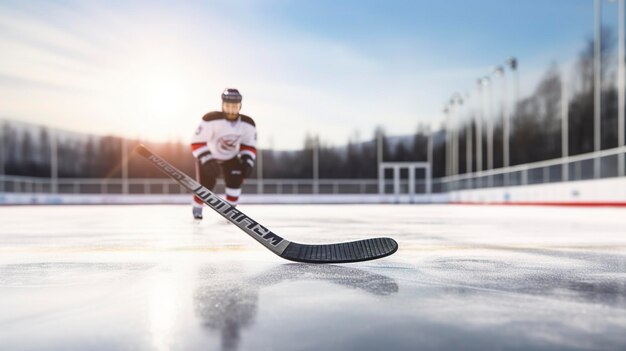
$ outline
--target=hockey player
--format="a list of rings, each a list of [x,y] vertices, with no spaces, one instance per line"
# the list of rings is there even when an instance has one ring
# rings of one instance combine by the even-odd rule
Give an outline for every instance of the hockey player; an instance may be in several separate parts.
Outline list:
[[[231,205],[236,206],[241,192],[241,186],[244,179],[250,176],[256,159],[256,128],[254,120],[248,116],[239,113],[242,105],[242,97],[237,89],[226,89],[222,94],[222,111],[210,112],[204,115],[192,138],[191,150],[193,155],[196,159],[196,179],[205,187],[213,191],[215,186],[217,177],[222,174],[226,187],[226,199]],[[195,219],[202,219],[203,202],[194,195],[192,211]]]

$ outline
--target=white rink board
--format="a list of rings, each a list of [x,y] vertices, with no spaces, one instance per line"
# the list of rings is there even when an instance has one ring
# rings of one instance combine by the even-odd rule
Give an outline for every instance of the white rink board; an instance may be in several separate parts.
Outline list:
[[[5,193],[0,195],[0,205],[61,205],[84,204],[190,204],[192,196],[187,194],[167,195],[95,195],[53,194]],[[448,199],[447,194],[436,194],[428,195],[420,194],[412,196],[404,195],[398,197],[393,195],[322,195],[288,194],[273,195],[269,194],[260,195],[243,193],[240,199],[240,204],[369,204],[392,203],[445,203]],[[224,194],[216,194],[220,197]]]
[[[626,204],[626,178],[611,178],[607,179],[578,181],[510,187],[503,187],[484,189],[454,191],[449,194],[449,201],[457,203],[550,203],[621,203]]]
[[[430,203],[434,204],[455,203],[513,204],[518,203],[589,203],[626,204],[626,178],[610,178],[608,179],[577,181],[522,186],[454,191],[449,193],[405,195],[396,196],[392,194],[380,195],[376,194],[362,195],[332,195],[282,194],[278,195],[268,194],[258,195],[245,193],[241,196],[240,203],[245,204],[387,204]],[[191,203],[191,195],[184,194],[168,195],[123,195],[117,194],[97,195],[6,193],[0,193],[0,205],[71,204],[182,204]]]

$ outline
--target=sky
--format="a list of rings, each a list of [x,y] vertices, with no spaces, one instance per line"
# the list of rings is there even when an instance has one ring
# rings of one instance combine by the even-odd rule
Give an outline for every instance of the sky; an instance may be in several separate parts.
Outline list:
[[[558,0],[336,1],[240,0],[218,1],[0,1],[0,117],[97,135],[111,134],[157,141],[188,140],[205,112],[221,109],[220,94],[225,87],[239,88],[244,98],[242,111],[256,120],[260,146],[281,149],[299,149],[307,133],[319,135],[322,141],[335,145],[345,144],[349,138],[369,139],[378,125],[392,135],[412,134],[420,123],[438,128],[443,118],[442,107],[454,92],[472,91],[477,78],[490,73],[492,67],[513,56],[518,57],[522,94],[529,92],[551,63],[570,65],[593,34],[593,0]],[[604,0],[604,20],[609,26],[617,20],[617,5]]]

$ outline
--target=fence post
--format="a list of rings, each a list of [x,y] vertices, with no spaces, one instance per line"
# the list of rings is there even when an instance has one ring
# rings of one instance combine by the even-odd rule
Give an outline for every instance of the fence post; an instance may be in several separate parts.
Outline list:
[[[416,167],[412,166],[408,168],[409,174],[409,186],[410,202],[412,203],[414,202],[415,188],[415,168]]]
[[[395,166],[393,167],[394,187],[394,194],[397,198],[399,196],[400,192],[400,171],[399,166]]]
[[[51,160],[50,158],[51,168],[51,193],[58,194],[58,152],[57,135],[56,130],[51,130],[50,135],[50,146],[51,150],[50,154]]]
[[[432,173],[430,163],[429,165],[426,169],[426,192],[427,194],[431,194],[432,192]]]
[[[4,192],[5,190],[5,152],[6,148],[4,140],[4,134],[5,124],[3,123],[0,127],[0,193]]]
[[[124,195],[128,194],[129,187],[128,180],[128,141],[124,136],[122,139],[122,192]]]
[[[384,176],[384,166],[381,164],[379,164],[378,167],[378,179],[379,183],[378,185],[379,189],[379,193],[380,195],[384,194],[385,190],[385,186],[384,181],[385,181]]]
[[[319,136],[316,136],[314,140],[313,153],[313,166],[313,193],[318,195],[319,191]]]

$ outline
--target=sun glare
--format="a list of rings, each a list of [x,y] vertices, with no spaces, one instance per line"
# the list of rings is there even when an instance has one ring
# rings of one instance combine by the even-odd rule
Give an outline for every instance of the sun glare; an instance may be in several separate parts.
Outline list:
[[[185,93],[186,87],[180,76],[176,72],[176,66],[156,65],[143,72],[139,72],[137,92],[137,101],[142,111],[153,118],[160,120],[170,118],[183,110],[185,106]]]
[[[123,71],[128,74],[127,81],[132,82],[125,89],[125,101],[129,109],[133,111],[135,116],[129,126],[143,138],[154,140],[165,140],[180,137],[176,131],[176,123],[186,112],[189,98],[192,93],[192,82],[188,80],[184,70],[184,61],[175,57],[168,57],[159,53],[150,52],[150,55],[138,55]]]

